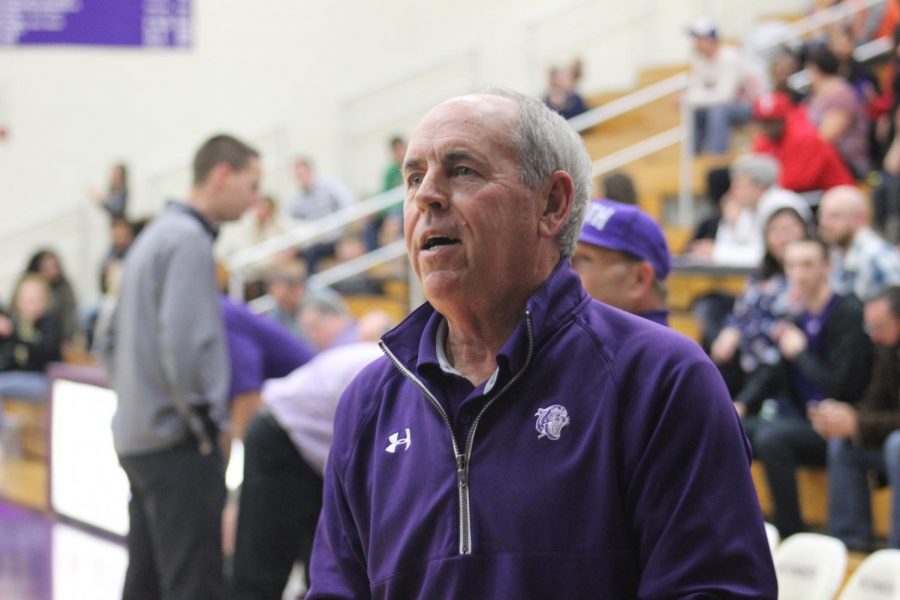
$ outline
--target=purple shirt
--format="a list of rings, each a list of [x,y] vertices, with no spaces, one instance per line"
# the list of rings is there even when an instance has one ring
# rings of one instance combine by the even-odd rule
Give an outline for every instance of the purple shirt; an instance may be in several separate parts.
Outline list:
[[[241,394],[260,390],[264,381],[271,378],[283,377],[311,359],[315,352],[310,346],[299,340],[280,325],[268,318],[253,313],[244,305],[222,295],[220,305],[225,326],[231,369],[231,377],[229,399]]]
[[[491,391],[444,388],[444,375],[434,371],[434,338],[422,340],[426,331],[434,331],[434,309],[425,304],[382,339],[385,357],[366,367],[346,391],[337,410],[332,448],[325,474],[324,502],[312,557],[310,598],[643,598],[776,598],[775,573],[749,468],[751,453],[721,376],[696,343],[673,331],[590,300],[564,260],[528,302],[522,321],[497,355],[498,377]],[[455,396],[459,407],[450,415],[442,407],[441,394]]]

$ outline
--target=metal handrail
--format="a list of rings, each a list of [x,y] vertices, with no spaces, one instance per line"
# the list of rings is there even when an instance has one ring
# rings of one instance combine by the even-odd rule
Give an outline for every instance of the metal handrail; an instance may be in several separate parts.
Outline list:
[[[688,82],[688,75],[685,71],[653,84],[642,88],[572,118],[568,121],[576,131],[582,132],[598,124],[612,119],[670,95],[684,90]]]
[[[406,256],[406,240],[400,239],[385,245],[354,259],[341,263],[314,275],[308,279],[307,286],[313,290],[327,287],[337,282],[362,273],[378,265]]]
[[[252,266],[259,263],[284,250],[306,245],[365,217],[387,208],[401,201],[405,193],[404,187],[398,187],[349,206],[317,220],[300,224],[279,235],[237,252],[226,262],[229,273],[229,292],[232,297],[241,298],[243,294],[243,271]]]

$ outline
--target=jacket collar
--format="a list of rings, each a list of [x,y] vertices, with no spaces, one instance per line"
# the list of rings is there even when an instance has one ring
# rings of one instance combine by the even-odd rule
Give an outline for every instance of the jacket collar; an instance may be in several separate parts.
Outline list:
[[[590,301],[576,274],[571,270],[568,259],[562,259],[554,270],[527,302],[522,320],[502,347],[496,357],[501,381],[519,371],[526,364],[531,343],[536,350],[548,335],[557,330],[560,325],[573,318],[576,312]],[[413,373],[422,374],[432,368],[439,368],[435,347],[435,338],[438,327],[444,317],[426,302],[410,314],[400,325],[384,336],[382,342],[399,361]]]

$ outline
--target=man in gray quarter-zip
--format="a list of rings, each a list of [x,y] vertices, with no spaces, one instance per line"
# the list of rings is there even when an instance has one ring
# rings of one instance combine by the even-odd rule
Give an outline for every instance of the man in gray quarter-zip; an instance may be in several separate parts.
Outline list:
[[[228,425],[228,358],[215,278],[212,245],[218,224],[237,219],[258,197],[260,169],[257,151],[231,136],[221,135],[209,139],[196,153],[193,164],[193,184],[185,202],[172,202],[136,239],[126,259],[117,307],[103,351],[103,362],[119,401],[113,421],[114,444],[131,486],[128,541],[129,561],[122,597],[213,600],[226,596],[222,566],[221,515],[225,500],[224,457],[217,439]]]
[[[404,226],[409,258],[428,301],[382,339],[384,357],[367,366],[348,388],[337,410],[332,448],[326,469],[323,508],[311,561],[309,598],[517,598],[776,598],[776,582],[761,515],[749,470],[750,450],[720,375],[696,343],[666,328],[590,299],[569,264],[591,190],[590,161],[579,138],[567,123],[536,100],[512,92],[496,91],[452,99],[431,110],[411,135],[403,169],[405,181]]]

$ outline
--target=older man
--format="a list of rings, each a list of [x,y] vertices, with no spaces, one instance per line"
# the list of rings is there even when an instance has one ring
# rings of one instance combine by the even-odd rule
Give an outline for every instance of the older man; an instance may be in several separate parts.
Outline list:
[[[411,261],[428,301],[381,340],[386,357],[367,367],[346,391],[336,415],[334,442],[327,467],[323,509],[312,559],[310,598],[664,598],[698,595],[737,598],[775,598],[775,579],[748,467],[750,454],[720,376],[695,343],[671,331],[591,300],[568,265],[590,192],[590,162],[575,131],[538,101],[508,91],[453,98],[430,111],[413,133],[405,160],[405,235]]]
[[[571,262],[585,289],[593,298],[663,325],[668,325],[668,311],[666,307],[664,282],[671,269],[671,258],[662,229],[658,223],[637,207],[602,199],[593,202],[590,206]]]
[[[824,400],[809,411],[811,422],[818,433],[828,441],[829,503],[829,533],[843,540],[850,548],[872,550],[872,524],[869,488],[869,470],[885,473],[892,488],[891,528],[888,541],[889,547],[900,548],[900,460],[900,361],[900,286],[890,286],[865,305],[864,314],[866,330],[876,347],[871,380],[864,397],[856,406],[831,398]]]
[[[832,247],[832,284],[836,291],[843,294],[852,293],[862,300],[867,301],[889,285],[900,284],[900,252],[877,234],[869,226],[871,214],[869,202],[858,188],[851,186],[840,186],[828,191],[823,197],[819,211],[820,237]]]

